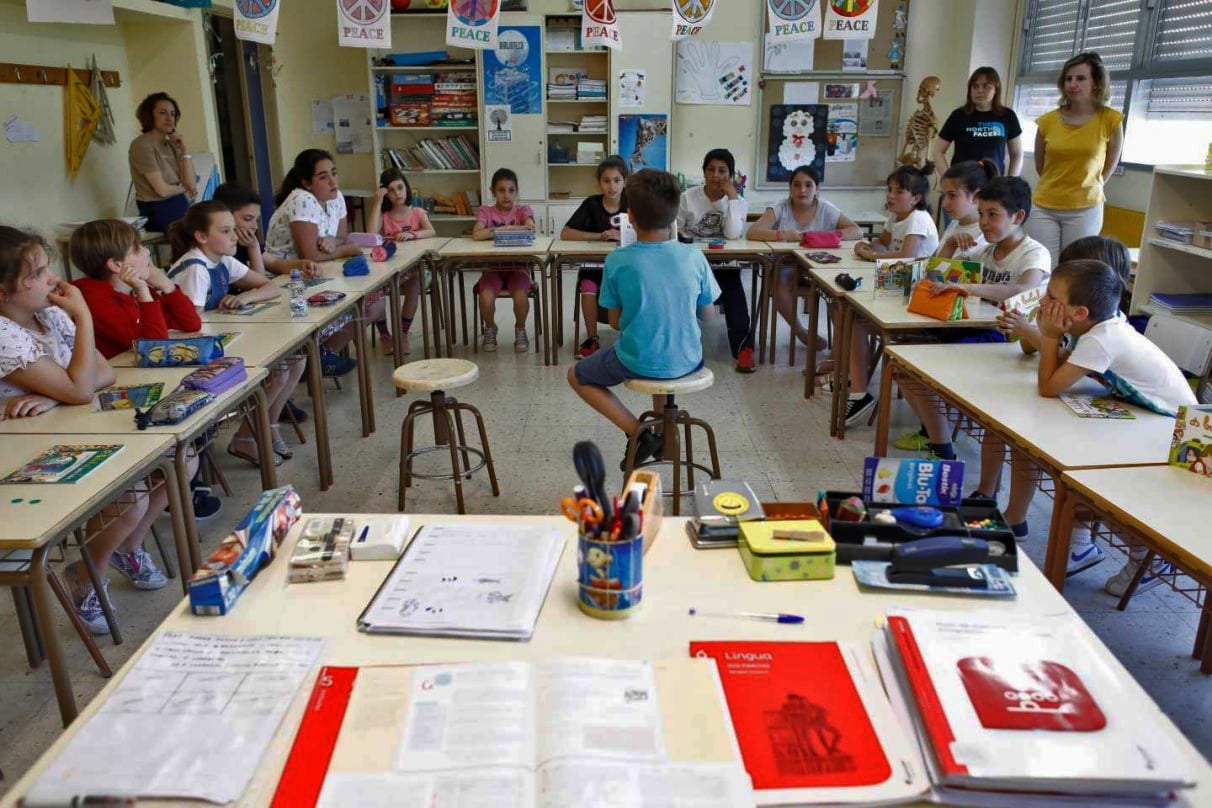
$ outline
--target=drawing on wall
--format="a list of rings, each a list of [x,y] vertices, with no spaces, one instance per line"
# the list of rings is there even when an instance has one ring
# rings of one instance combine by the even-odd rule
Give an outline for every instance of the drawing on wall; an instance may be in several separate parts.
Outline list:
[[[828,130],[829,106],[819,104],[815,105],[771,105],[770,112],[766,174],[766,181],[787,182],[793,170],[800,165],[810,165],[814,167],[822,181],[824,181]]]
[[[503,26],[499,27],[497,47],[484,53],[483,70],[484,104],[489,105],[507,105],[512,114],[542,114],[542,81],[541,62],[542,52],[539,26],[523,26]]]
[[[751,85],[753,78],[753,46],[751,42],[726,42],[683,39],[678,41],[675,99],[677,103],[690,104],[749,105],[751,101]]]
[[[848,102],[829,105],[827,144],[827,162],[853,162],[856,158],[858,127],[858,102]]]
[[[645,168],[667,170],[667,116],[663,114],[637,114],[633,115],[620,115],[618,125],[620,155],[628,162],[630,173]]]

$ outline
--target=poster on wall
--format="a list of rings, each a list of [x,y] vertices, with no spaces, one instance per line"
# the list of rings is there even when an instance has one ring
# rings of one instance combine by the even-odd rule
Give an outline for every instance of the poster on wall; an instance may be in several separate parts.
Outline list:
[[[485,129],[486,141],[495,143],[511,141],[513,128],[512,116],[509,107],[505,105],[486,105],[484,109],[486,123]]]
[[[541,70],[542,49],[539,25],[503,26],[499,29],[497,47],[484,53],[483,61],[484,105],[506,105],[512,114],[541,114],[543,110],[542,97],[543,78]]]
[[[372,149],[372,136],[370,112],[368,97],[364,94],[343,94],[332,98],[332,112],[336,143],[336,152],[340,154],[361,153],[370,153]]]
[[[34,23],[115,24],[111,0],[26,0],[27,21]]]
[[[818,0],[766,0],[770,34],[774,40],[814,39],[821,35],[821,12]]]
[[[336,0],[338,16],[339,45],[345,47],[380,48],[387,49],[391,48],[390,0]]]
[[[667,170],[667,135],[668,127],[667,116],[663,114],[633,114],[619,116],[618,126],[620,155],[628,162],[629,173],[646,168]]]
[[[842,43],[843,50],[842,65],[842,71],[866,71],[868,67],[868,52],[869,40],[847,40]]]
[[[814,62],[814,39],[795,39],[791,40],[775,39],[768,32],[764,37],[763,71],[770,73],[798,73],[812,71]]]
[[[824,39],[857,39],[868,40],[874,37],[878,12],[878,0],[828,0],[825,11],[823,35]]]
[[[675,99],[677,103],[690,104],[738,105],[748,106],[751,102],[751,87],[753,76],[753,47],[751,42],[720,42],[686,38],[677,42],[677,64],[675,86]]]
[[[645,105],[647,79],[646,78],[646,70],[638,69],[625,69],[619,71],[619,106],[623,108],[641,108]]]
[[[279,0],[235,0],[233,7],[233,25],[235,36],[239,39],[264,44],[273,45],[275,41],[278,16],[280,4]]]
[[[498,0],[450,0],[447,12],[446,43],[453,46],[483,50],[494,49],[497,45],[497,40],[500,5]]]
[[[582,42],[585,47],[605,46],[614,49],[621,49],[622,45],[617,18],[614,8],[613,0],[582,0]]]
[[[771,105],[769,114],[767,163],[765,174],[766,181],[787,182],[795,168],[802,165],[811,165],[823,182],[825,178],[829,109],[828,105],[818,104],[814,105]]]
[[[676,40],[688,37],[695,37],[700,35],[709,23],[715,8],[716,0],[671,0],[672,12],[672,26],[671,39]]]
[[[869,97],[860,102],[859,127],[859,134],[864,136],[881,137],[892,137],[892,113],[893,91],[878,91],[874,97]]]
[[[856,158],[858,127],[859,104],[855,102],[829,104],[826,161],[831,162],[853,162]]]

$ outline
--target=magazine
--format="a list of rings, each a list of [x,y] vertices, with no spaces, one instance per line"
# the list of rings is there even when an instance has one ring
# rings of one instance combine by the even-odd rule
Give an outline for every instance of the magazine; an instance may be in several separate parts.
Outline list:
[[[111,457],[121,451],[122,445],[85,444],[81,445],[56,445],[22,467],[0,480],[0,484],[50,484],[78,482]]]
[[[163,392],[164,384],[160,382],[146,384],[109,387],[98,392],[97,399],[100,410],[104,411],[137,409],[146,409],[159,401]]]
[[[1136,416],[1125,404],[1111,397],[1098,397],[1090,395],[1072,394],[1060,394],[1060,399],[1078,416],[1084,418],[1110,419],[1117,420],[1134,420]]]

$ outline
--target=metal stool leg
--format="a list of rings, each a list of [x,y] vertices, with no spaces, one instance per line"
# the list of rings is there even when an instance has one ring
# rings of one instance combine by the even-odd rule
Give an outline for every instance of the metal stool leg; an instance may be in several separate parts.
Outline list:
[[[401,428],[401,445],[399,467],[398,502],[398,511],[404,512],[406,503],[406,489],[412,484],[411,463],[411,454],[413,442],[415,418],[427,409],[428,405],[424,402],[414,402],[409,408]]]
[[[453,417],[444,404],[434,410],[435,425],[440,421],[443,422],[450,452],[452,475],[456,494],[457,512],[461,515],[466,513],[465,508],[462,483],[463,477],[459,470],[458,459],[458,449],[455,441],[450,438],[456,430]]]
[[[464,403],[457,404],[459,410],[469,410],[475,418],[480,438],[486,466],[489,474],[493,497],[499,496],[499,488],[494,465],[491,455],[485,423],[478,409],[472,405]]]
[[[471,466],[470,457],[470,453],[467,449],[467,445],[462,417],[461,406],[455,398],[451,397],[447,397],[446,402],[447,409],[452,412],[454,419],[458,441],[457,441],[462,459],[464,472],[470,472]],[[468,473],[466,478],[470,479],[470,473]],[[455,473],[459,473],[456,468]]]
[[[685,447],[685,453],[687,476],[687,488],[691,491],[695,490],[694,472],[695,472],[692,436],[691,430],[692,426],[690,419],[685,413],[681,413],[684,417],[679,420],[683,424]]]

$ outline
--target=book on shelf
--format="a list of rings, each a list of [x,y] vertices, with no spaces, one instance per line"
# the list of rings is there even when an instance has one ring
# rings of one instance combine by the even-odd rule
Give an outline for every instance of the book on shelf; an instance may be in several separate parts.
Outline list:
[[[7,476],[0,480],[0,484],[67,484],[79,482],[99,466],[125,448],[120,444],[60,444],[52,447]]]
[[[598,141],[578,141],[577,146],[576,163],[584,165],[595,165],[605,158],[605,149],[603,144]]]
[[[1163,726],[1168,720],[1135,680],[1130,677],[1075,614],[1030,616],[989,611],[943,611],[892,609],[885,627],[873,640],[873,648],[894,705],[899,703],[913,724],[938,796],[949,803],[948,795],[967,794],[969,804],[1034,805],[1064,800],[1093,805],[1166,803],[1174,791],[1195,785],[1189,758]]]
[[[471,140],[464,135],[453,135],[439,138],[424,138],[408,149],[387,149],[383,151],[388,161],[402,171],[435,170],[477,170],[479,166],[478,152]]]
[[[1150,295],[1150,302],[1168,313],[1182,315],[1202,314],[1212,312],[1212,293],[1172,294],[1155,292]]]

